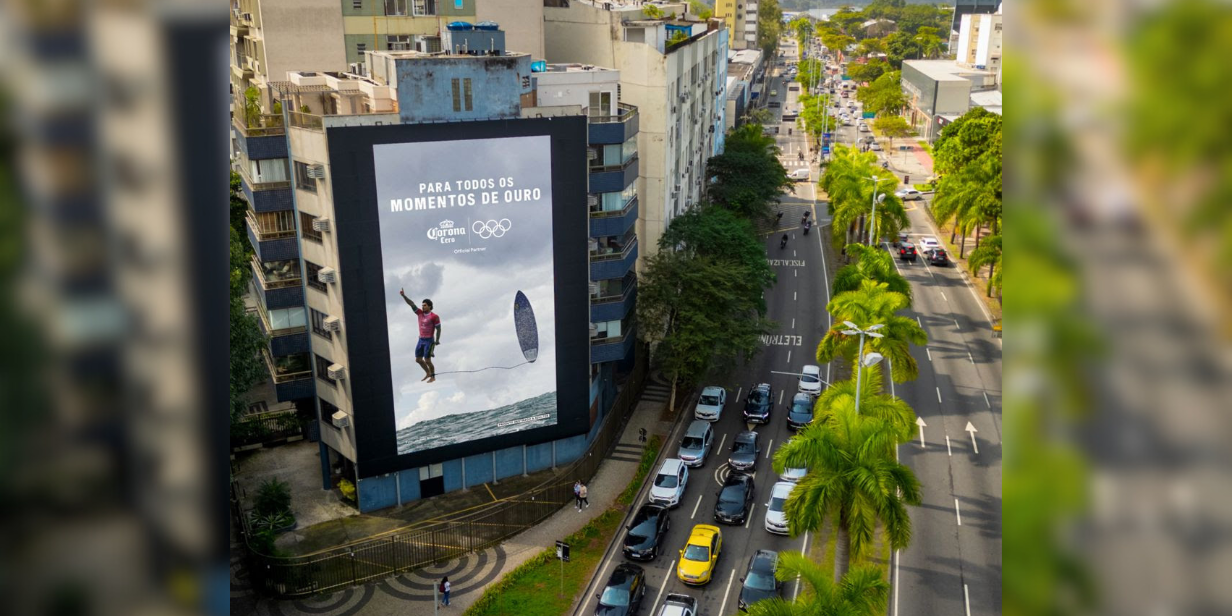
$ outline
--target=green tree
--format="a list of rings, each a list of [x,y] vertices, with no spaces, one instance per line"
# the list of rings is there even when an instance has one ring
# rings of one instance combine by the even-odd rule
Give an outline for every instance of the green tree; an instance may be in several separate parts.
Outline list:
[[[782,150],[776,145],[776,138],[765,134],[763,125],[747,123],[733,130],[726,136],[724,149],[725,153],[737,152],[757,154],[771,158],[777,157]]]
[[[994,233],[998,232],[997,223],[1000,219],[1002,208],[999,174],[991,160],[986,159],[968,165],[958,172],[942,177],[938,185],[931,208],[934,219],[942,226],[954,221],[954,229],[951,235],[951,243],[955,238],[955,233],[961,234],[960,257],[965,256],[965,243],[968,232],[985,224],[992,224]]]
[[[895,138],[907,137],[915,132],[902,116],[896,115],[889,116],[882,116],[874,119],[873,128],[889,138],[891,147]]]
[[[230,190],[229,195],[230,199],[229,220],[231,228],[242,236],[246,235],[245,224],[248,208],[248,204],[243,194],[242,189],[241,176],[234,171],[230,171]]]
[[[903,294],[908,300],[907,307],[911,306],[912,292],[911,285],[898,271],[893,262],[893,257],[890,253],[875,246],[868,246],[857,244],[851,244],[846,247],[846,255],[854,261],[840,268],[834,275],[831,295],[836,296],[848,291],[857,291],[863,281],[868,280],[885,283],[890,291]]]
[[[884,327],[878,330],[882,338],[865,337],[864,353],[879,352],[891,362],[891,377],[896,383],[915,379],[918,375],[918,364],[910,352],[910,345],[927,345],[928,335],[914,318],[899,315],[898,312],[909,307],[910,301],[907,296],[889,290],[888,283],[865,280],[857,290],[845,292],[832,298],[827,307],[834,323],[819,344],[816,355],[820,363],[825,364],[839,356],[850,361],[855,361],[860,345],[859,336],[850,336],[843,333],[847,328],[843,321],[851,321],[862,328],[881,323]]]
[[[665,14],[659,7],[652,5],[643,5],[642,11],[646,18],[651,19],[659,19],[664,18]]]
[[[932,148],[935,172],[939,175],[954,173],[967,166],[997,147],[996,143],[1003,130],[1002,116],[990,112],[980,107],[975,107],[948,125],[943,128]]]
[[[989,282],[987,286],[986,295],[991,298],[994,287],[1000,295],[1002,286],[1001,282],[1002,278],[1001,262],[1002,258],[1001,235],[993,235],[983,242],[980,247],[974,250],[968,262],[973,272],[986,265],[989,267]]]
[[[805,43],[813,34],[814,30],[813,21],[805,16],[801,16],[788,23],[788,27],[798,42]]]
[[[860,63],[848,64],[847,73],[854,81],[872,83],[889,69],[889,64],[883,60],[875,59],[862,64]],[[875,39],[866,39],[863,43]]]
[[[924,56],[930,58],[938,58],[945,47],[945,44],[938,34],[939,30],[935,27],[925,26],[919,28],[914,39]]]
[[[765,130],[765,127],[774,123],[774,112],[761,106],[754,109],[750,109],[744,116],[745,125],[756,125],[759,130]]]
[[[892,67],[896,70],[900,70],[904,59],[917,59],[923,57],[923,51],[913,34],[901,30],[887,35],[884,39],[887,59]]]
[[[852,147],[836,145],[819,185],[829,196],[828,210],[832,218],[831,228],[833,245],[842,248],[850,244],[853,232],[858,239],[866,236],[863,224],[872,211],[875,187],[878,195],[886,195],[877,207],[875,225],[879,235],[893,236],[910,223],[900,199],[888,191],[898,184],[892,173],[878,165],[875,153],[858,151]],[[872,177],[878,178],[875,186]]]
[[[246,242],[233,227],[230,231],[230,352],[229,385],[230,412],[233,424],[245,410],[244,396],[251,387],[267,376],[268,371],[260,354],[266,343],[265,337],[261,334],[256,317],[246,311],[243,295],[252,276],[249,254],[245,247]]]
[[[861,368],[859,414],[863,416],[874,418],[887,422],[893,429],[900,442],[909,442],[915,435],[917,414],[902,398],[884,393],[882,369],[879,365]],[[841,410],[855,411],[855,397],[857,380],[853,378],[837,382],[825,389],[815,404],[816,417],[819,423],[832,424],[837,421],[836,414]]]
[[[751,616],[815,616],[819,615],[852,616],[877,616],[886,613],[890,586],[877,567],[866,565],[854,566],[837,584],[830,579],[830,573],[800,552],[780,552],[775,576],[785,582],[800,578],[809,590],[790,602],[778,597],[753,603],[748,607],[747,614]]]
[[[637,310],[639,338],[653,346],[652,356],[655,367],[671,377],[673,384],[671,401],[674,406],[676,383],[694,384],[715,364],[731,364],[737,356],[752,357],[760,347],[760,336],[770,331],[770,324],[765,318],[764,292],[774,283],[774,275],[766,260],[764,248],[754,233],[751,223],[722,208],[703,204],[673,219],[659,243],[659,252],[648,260],[646,271],[639,284]]]
[[[255,127],[259,125],[261,112],[260,105],[260,91],[254,86],[250,86],[244,92],[243,108],[246,126],[250,128]]]
[[[782,21],[782,13],[777,0],[761,0],[759,4],[757,32],[758,47],[762,50],[769,63],[775,56],[781,35]]]
[[[879,114],[897,115],[906,107],[907,103],[901,84],[901,71],[891,71],[881,75],[868,86],[860,88],[856,93],[856,97],[863,105],[864,111]]]
[[[711,6],[700,0],[689,0],[689,10],[695,14],[700,19],[704,20],[708,19],[714,14]]]
[[[874,54],[885,53],[885,42],[878,38],[867,38],[856,44],[856,54],[866,57],[870,57]]]
[[[772,215],[772,205],[777,203],[780,196],[787,194],[793,183],[786,177],[786,170],[776,156],[738,151],[725,153],[711,158],[707,161],[706,174],[715,180],[709,189],[709,196],[715,202],[750,220],[767,219]]]
[[[837,409],[832,422],[811,424],[779,448],[774,457],[774,469],[779,472],[788,467],[810,469],[788,498],[784,511],[793,535],[821,529],[826,520],[830,520],[837,532],[834,579],[840,581],[847,572],[852,558],[859,558],[872,543],[874,528],[880,523],[891,547],[900,550],[911,541],[911,521],[905,506],[920,504],[920,485],[910,469],[895,460],[894,448],[899,442],[894,428],[886,422],[872,417],[858,416],[849,410]]]
[[[861,24],[866,20],[865,15],[861,12],[852,10],[851,7],[842,7],[830,17],[829,21],[837,26],[842,33],[852,38],[861,31]]]

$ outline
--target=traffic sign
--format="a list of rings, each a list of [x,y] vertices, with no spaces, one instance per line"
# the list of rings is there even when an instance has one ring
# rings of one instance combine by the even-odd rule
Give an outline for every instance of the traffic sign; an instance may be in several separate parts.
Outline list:
[[[822,135],[824,139],[828,140],[832,138],[832,133],[828,132],[824,132]]]
[[[556,549],[556,554],[557,558],[564,562],[568,562],[570,559],[570,545],[562,541],[555,541]]]

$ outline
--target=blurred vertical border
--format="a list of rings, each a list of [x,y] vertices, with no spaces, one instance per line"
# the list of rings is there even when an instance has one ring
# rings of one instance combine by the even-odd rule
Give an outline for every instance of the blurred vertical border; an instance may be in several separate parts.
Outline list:
[[[0,131],[0,327],[4,334],[0,387],[3,512],[0,587],[10,614],[226,613],[227,608],[227,440],[227,6],[213,2],[82,2],[11,0],[0,6],[0,105],[6,121]]]

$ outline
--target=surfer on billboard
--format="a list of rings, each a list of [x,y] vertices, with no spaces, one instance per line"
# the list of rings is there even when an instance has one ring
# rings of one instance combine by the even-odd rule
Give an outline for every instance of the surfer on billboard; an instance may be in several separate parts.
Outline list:
[[[435,369],[432,359],[435,348],[440,342],[441,325],[439,316],[433,312],[433,304],[431,300],[425,298],[422,302],[422,308],[418,307],[406,296],[404,289],[400,289],[400,295],[415,312],[418,318],[419,332],[419,340],[415,348],[416,362],[425,370],[425,377],[420,380],[430,383],[435,382]]]

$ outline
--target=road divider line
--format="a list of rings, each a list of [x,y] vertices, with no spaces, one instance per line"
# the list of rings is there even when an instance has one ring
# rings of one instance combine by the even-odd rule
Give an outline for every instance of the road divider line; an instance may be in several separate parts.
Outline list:
[[[749,512],[747,516],[745,525],[744,525],[746,529],[750,528],[750,525],[753,518],[753,513],[757,504],[753,502],[750,506]]]
[[[789,348],[789,352],[787,358],[787,362],[790,366],[791,362],[791,358],[792,352]],[[780,402],[781,404],[781,399]]]
[[[674,570],[675,559],[669,564],[668,570],[669,574],[664,576],[663,582],[658,593],[656,597],[653,605],[658,605],[669,582],[670,576],[670,572]]]
[[[935,387],[939,404],[943,403],[942,402],[941,391],[940,393],[939,387]]]
[[[699,496],[697,502],[691,514],[690,519],[694,519],[699,508],[704,494]]]
[[[806,531],[804,535],[801,551],[801,553],[806,554],[808,553],[809,532]],[[800,588],[800,576],[797,576],[794,590],[793,591],[792,600],[794,601],[798,596]]]
[[[961,330],[961,326],[957,320],[958,319],[954,319],[954,321],[956,328],[957,329]]]
[[[795,318],[792,318],[791,326],[792,327],[790,328],[794,330],[795,326]]]
[[[957,498],[954,498],[954,503],[956,515],[957,522],[958,526],[962,525],[961,521],[961,517],[959,507],[959,502]]]
[[[982,394],[986,403],[986,407],[991,408],[991,405],[988,397],[986,393],[987,392],[982,392]]]
[[[976,364],[975,363],[974,359],[970,351],[967,352],[970,361],[972,364]]]
[[[898,606],[899,588],[901,585],[901,580],[899,572],[899,564],[901,560],[901,550],[895,550],[894,555],[895,559],[894,570],[894,581],[893,616],[898,616]]]
[[[742,385],[738,390],[738,392],[736,397],[737,401],[739,399],[742,392]]]
[[[963,587],[964,589],[964,594],[965,612],[966,616],[970,616],[970,605],[969,598],[968,585],[964,583]]]
[[[720,614],[726,614],[726,606],[730,592],[732,584],[734,580],[735,574],[735,570],[732,571],[729,577],[729,581],[726,588],[724,592],[724,596],[719,613]]]
[[[943,291],[940,293],[943,300],[948,302],[948,300],[945,295]]]
[[[781,389],[779,398],[778,402],[781,406],[783,398],[785,390]],[[789,353],[790,355],[790,350]]]
[[[921,321],[919,316],[916,317],[917,321],[917,322],[922,329],[922,321]]]
[[[720,444],[717,450],[717,451],[721,451],[725,442],[727,434],[723,434]]]
[[[952,457],[952,452],[950,440],[948,436],[946,434],[945,438],[947,449],[947,451],[948,455]]]
[[[765,458],[765,459],[769,459],[772,449],[773,439],[770,439],[770,440],[767,445],[767,452]]]
[[[929,348],[925,346],[926,350],[926,352],[929,362],[933,361],[932,357],[931,356],[931,352]]]
[[[798,292],[793,292],[793,301],[797,301],[798,299]]]

